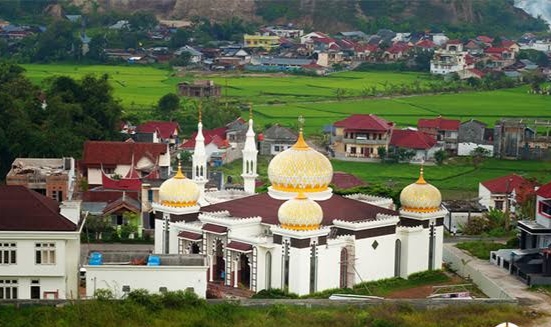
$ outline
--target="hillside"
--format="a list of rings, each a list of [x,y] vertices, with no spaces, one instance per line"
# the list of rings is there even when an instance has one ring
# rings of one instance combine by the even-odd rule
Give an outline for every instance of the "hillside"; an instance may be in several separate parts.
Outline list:
[[[76,5],[91,9],[94,2],[99,10],[135,11],[139,9],[152,10],[161,18],[190,19],[196,16],[208,17],[219,21],[236,17],[261,23],[287,23],[292,22],[307,28],[318,29],[334,32],[345,29],[360,29],[368,31],[388,26],[397,30],[414,29],[441,28],[451,31],[494,34],[516,34],[530,30],[546,30],[545,24],[531,16],[521,9],[514,7],[514,1],[504,0],[387,0],[383,1],[367,0],[162,0],[152,1],[130,0],[70,0]]]

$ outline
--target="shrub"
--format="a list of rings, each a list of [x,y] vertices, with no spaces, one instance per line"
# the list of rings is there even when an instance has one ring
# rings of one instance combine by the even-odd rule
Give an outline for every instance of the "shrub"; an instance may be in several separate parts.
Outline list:
[[[475,217],[471,217],[467,223],[461,228],[462,232],[467,235],[478,235],[488,230],[489,228],[489,223],[488,219],[484,217],[477,216]]]
[[[295,299],[299,297],[298,295],[294,293],[290,293],[284,290],[280,289],[267,289],[269,290],[264,289],[253,295],[252,298],[263,299]]]
[[[189,290],[183,291],[179,290],[174,292],[168,292],[164,293],[161,297],[161,302],[165,308],[171,308],[176,309],[188,307],[195,307],[200,306],[205,304],[205,301],[201,300],[193,291],[187,291]]]
[[[151,310],[156,311],[162,309],[162,304],[159,295],[155,294],[150,294],[148,290],[144,289],[138,289],[131,291],[128,295],[127,299],[132,302],[145,307]]]
[[[110,289],[106,289],[103,288],[95,290],[94,295],[95,298],[100,301],[106,301],[114,299],[114,294],[112,290]]]

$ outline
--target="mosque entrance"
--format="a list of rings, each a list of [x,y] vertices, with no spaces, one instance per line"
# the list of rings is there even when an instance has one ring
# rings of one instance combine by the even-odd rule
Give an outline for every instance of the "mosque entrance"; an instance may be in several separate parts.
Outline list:
[[[250,274],[251,274],[250,270],[249,259],[246,254],[241,254],[239,260],[240,264],[239,273],[239,282],[244,286],[247,288],[250,288]]]
[[[217,281],[224,281],[225,279],[225,265],[224,258],[223,245],[221,240],[216,240],[215,253],[215,263],[213,279]]]

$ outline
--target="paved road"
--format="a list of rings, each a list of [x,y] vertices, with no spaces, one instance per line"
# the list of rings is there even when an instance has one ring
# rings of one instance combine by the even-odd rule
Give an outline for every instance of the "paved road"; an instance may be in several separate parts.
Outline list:
[[[492,280],[502,288],[511,296],[517,298],[520,304],[526,306],[535,311],[548,315],[551,311],[551,297],[546,294],[528,290],[527,286],[522,282],[513,276],[505,269],[493,265],[488,261],[469,256],[466,252],[455,248],[453,243],[447,243],[443,245],[450,251],[468,257],[467,265],[481,272]],[[551,317],[546,316],[533,322],[533,327],[551,326]]]

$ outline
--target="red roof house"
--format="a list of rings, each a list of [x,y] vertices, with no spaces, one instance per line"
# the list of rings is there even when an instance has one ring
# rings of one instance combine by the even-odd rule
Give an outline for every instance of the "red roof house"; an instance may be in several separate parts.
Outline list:
[[[390,141],[390,145],[393,146],[403,148],[419,150],[427,150],[435,146],[437,142],[435,138],[423,132],[415,130],[405,129],[407,130],[394,130]]]
[[[479,196],[480,200],[479,202],[489,208],[495,208],[499,210],[505,210],[509,209],[514,212],[511,201],[513,195],[517,195],[526,189],[533,189],[537,185],[533,182],[517,174],[508,174],[510,175],[503,176],[482,182],[479,185]]]
[[[419,119],[417,128],[422,129],[431,129],[449,131],[455,131],[459,130],[460,124],[460,120],[445,119],[440,116],[434,119]]]
[[[160,136],[163,140],[167,140],[171,138],[177,137],[180,128],[178,122],[162,121],[149,121],[137,126],[136,131],[140,133],[153,133],[158,132]]]
[[[348,131],[352,131],[356,130],[363,131],[377,131],[384,132],[392,130],[394,126],[394,123],[388,121],[373,114],[354,114],[340,121],[335,122],[334,126],[338,128],[343,128]]]

